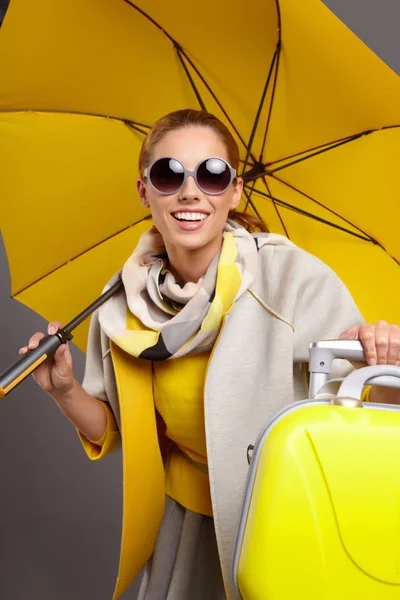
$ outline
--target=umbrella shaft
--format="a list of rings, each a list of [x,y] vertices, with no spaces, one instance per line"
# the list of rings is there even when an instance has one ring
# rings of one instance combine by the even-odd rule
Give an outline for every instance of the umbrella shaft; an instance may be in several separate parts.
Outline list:
[[[97,299],[78,315],[69,323],[64,327],[65,332],[70,332],[78,326],[100,306],[113,295],[122,287],[123,283],[121,279],[117,279],[119,280],[114,284],[105,292]]]

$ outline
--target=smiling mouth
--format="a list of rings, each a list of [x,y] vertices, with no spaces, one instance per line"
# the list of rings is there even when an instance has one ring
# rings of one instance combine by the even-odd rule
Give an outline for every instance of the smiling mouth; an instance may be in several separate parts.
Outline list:
[[[183,212],[179,212],[171,213],[171,214],[176,220],[181,221],[191,221],[189,222],[198,221],[204,221],[209,215],[205,213],[187,212],[185,212],[181,211]]]

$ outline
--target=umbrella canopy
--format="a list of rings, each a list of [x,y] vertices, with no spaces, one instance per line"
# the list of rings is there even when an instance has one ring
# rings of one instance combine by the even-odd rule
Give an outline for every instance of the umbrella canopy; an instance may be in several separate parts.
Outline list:
[[[282,233],[329,264],[347,284],[366,319],[399,322],[400,272],[400,239],[397,233],[399,211],[397,165],[400,146],[400,79],[318,0],[250,0],[243,15],[243,2],[218,3],[207,0],[189,10],[187,2],[108,0],[12,0],[0,32],[0,101],[1,225],[10,266],[13,296],[47,318],[67,321],[99,295],[107,279],[120,268],[133,249],[140,234],[150,226],[149,215],[136,197],[137,159],[141,143],[150,126],[165,113],[185,107],[204,108],[220,117],[231,129],[239,144],[246,183],[242,209],[259,213],[273,232]],[[76,343],[85,348],[87,323],[77,329]]]

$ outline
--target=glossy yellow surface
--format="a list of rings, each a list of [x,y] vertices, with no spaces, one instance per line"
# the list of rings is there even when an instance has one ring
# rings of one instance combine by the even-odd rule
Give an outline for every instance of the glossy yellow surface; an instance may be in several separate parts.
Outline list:
[[[400,451],[400,412],[331,406],[305,406],[284,416],[271,431],[263,445],[251,498],[238,570],[239,587],[244,600],[286,600],[294,598],[340,600],[387,600],[400,598]]]
[[[128,3],[121,0],[12,0],[0,32],[0,138],[1,196],[0,223],[9,261],[13,296],[47,318],[67,322],[99,295],[106,280],[120,268],[133,249],[140,233],[150,225],[136,195],[137,158],[144,132],[164,113],[180,108],[200,106],[180,58],[184,62],[207,109],[226,121],[221,105],[235,127],[243,162],[279,37],[276,0],[251,0],[243,17],[243,2],[235,0],[228,4],[205,0],[194,15],[183,0]],[[347,284],[367,319],[399,322],[398,298],[400,293],[398,224],[399,220],[398,159],[400,144],[400,78],[357,38],[318,0],[280,0],[281,46],[274,99],[265,147],[263,143],[272,94],[269,87],[254,138],[246,171],[258,161],[273,168],[291,161],[287,158],[368,130],[378,131],[257,180],[251,201],[274,232],[282,233],[332,266]],[[268,192],[277,199],[353,231],[376,239],[378,246],[274,204],[259,193]],[[76,330],[75,342],[82,348],[86,347],[87,322]]]

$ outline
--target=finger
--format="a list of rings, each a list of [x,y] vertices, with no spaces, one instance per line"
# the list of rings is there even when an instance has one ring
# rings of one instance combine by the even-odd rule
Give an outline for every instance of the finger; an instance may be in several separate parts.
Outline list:
[[[72,365],[73,367],[72,360],[72,356],[70,350],[68,342],[65,346],[65,350],[64,355],[66,362],[69,368],[72,370]]]
[[[62,378],[67,377],[70,373],[70,366],[67,360],[65,355],[66,349],[66,345],[62,344],[57,350],[54,355],[55,364],[55,368],[58,376]]]
[[[339,337],[340,340],[346,340],[357,339],[359,330],[359,326],[357,326],[352,327],[352,328],[341,333]]]
[[[389,345],[387,357],[387,364],[395,365],[400,366],[400,328],[396,325],[389,325]]]
[[[45,335],[41,332],[37,332],[31,337],[28,343],[28,349],[31,350],[37,347],[39,343],[39,341],[45,337]]]
[[[363,346],[366,361],[371,366],[377,365],[376,339],[375,341],[375,327],[371,324],[367,323],[363,323],[360,327],[358,336]]]
[[[390,331],[388,323],[384,321],[379,321],[375,326],[375,340],[377,356],[377,360],[378,364],[382,365],[387,364],[388,359],[389,345],[389,331]]]
[[[23,346],[25,347],[21,347],[18,352],[19,355],[23,355],[28,352],[28,346]]]
[[[54,335],[58,330],[62,328],[62,326],[61,322],[57,321],[53,321],[48,323],[48,328],[47,328],[49,336],[50,335]]]

